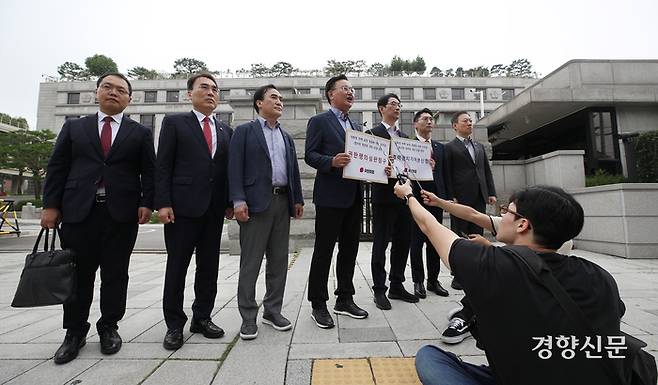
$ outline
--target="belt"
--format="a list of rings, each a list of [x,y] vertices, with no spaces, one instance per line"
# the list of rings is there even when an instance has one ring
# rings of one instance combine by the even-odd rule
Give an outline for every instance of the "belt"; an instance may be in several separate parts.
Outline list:
[[[105,203],[107,199],[107,195],[105,194],[96,194],[95,197],[95,202],[100,203]]]
[[[275,195],[281,195],[286,194],[288,193],[288,189],[287,186],[273,186],[272,189],[272,193]]]

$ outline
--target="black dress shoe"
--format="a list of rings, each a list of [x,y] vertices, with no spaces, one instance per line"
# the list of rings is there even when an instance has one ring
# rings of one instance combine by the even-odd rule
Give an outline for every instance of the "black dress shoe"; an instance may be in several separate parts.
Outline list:
[[[63,342],[56,352],[54,356],[54,360],[55,364],[63,364],[69,362],[77,357],[80,349],[86,344],[86,335],[74,334],[67,334]]]
[[[163,343],[163,347],[168,350],[176,350],[180,348],[184,343],[183,338],[183,334],[181,329],[169,329],[166,334]]]
[[[417,282],[419,283],[414,283],[414,295],[422,299],[425,299],[426,297],[426,291],[424,286],[422,282]],[[428,290],[429,288],[429,283],[428,285]]]
[[[221,338],[224,334],[224,330],[220,327],[214,324],[210,319],[202,320],[197,320],[199,321],[193,319],[190,328],[190,332],[195,333],[202,333],[204,337],[209,338]]]
[[[388,292],[388,298],[392,299],[396,299],[411,303],[415,303],[419,301],[418,297],[410,293],[406,290],[402,284],[391,284],[391,287]]]
[[[427,288],[428,291],[431,291],[440,296],[446,297],[449,296],[449,292],[441,286],[440,282],[438,280],[436,281],[428,281]]]
[[[346,315],[356,319],[363,319],[368,317],[368,312],[358,307],[351,299],[347,301],[338,301],[335,303],[334,312],[335,314]]]
[[[121,348],[122,344],[122,340],[120,336],[117,331],[113,328],[109,328],[103,330],[99,332],[101,352],[108,355],[117,353]]]
[[[451,287],[456,290],[463,290],[463,288],[459,282],[453,277],[451,284]]]
[[[376,292],[374,295],[374,301],[376,305],[376,307],[382,310],[389,310],[392,308],[390,302],[386,296],[385,292]]]
[[[314,321],[318,327],[325,329],[329,329],[335,327],[334,322],[326,307],[318,309],[313,309],[311,316]]]

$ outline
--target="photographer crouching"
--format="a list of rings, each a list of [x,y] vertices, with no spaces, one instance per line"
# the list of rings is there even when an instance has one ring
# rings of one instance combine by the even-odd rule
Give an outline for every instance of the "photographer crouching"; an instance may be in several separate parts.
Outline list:
[[[548,186],[536,186],[523,189],[512,195],[508,205],[501,210],[503,214],[496,238],[508,246],[487,246],[461,238],[438,222],[413,196],[409,181],[402,185],[396,184],[394,194],[407,201],[413,218],[435,247],[441,259],[463,286],[478,321],[478,340],[484,347],[489,366],[466,363],[450,352],[428,345],[419,350],[416,357],[416,371],[424,385],[447,384],[517,384],[521,385],[614,384],[613,367],[621,366],[625,348],[620,330],[620,320],[626,310],[612,276],[598,265],[578,257],[558,254],[556,250],[565,242],[575,237],[582,230],[584,219],[583,209],[575,199],[560,188]],[[585,327],[566,310],[538,276],[551,273],[584,315],[591,329]],[[531,268],[535,261],[541,268],[535,271]]]

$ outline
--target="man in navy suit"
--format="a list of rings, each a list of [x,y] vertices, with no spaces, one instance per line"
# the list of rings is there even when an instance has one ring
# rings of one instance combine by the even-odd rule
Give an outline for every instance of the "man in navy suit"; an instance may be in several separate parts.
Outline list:
[[[169,350],[179,349],[183,343],[182,331],[187,319],[183,307],[185,278],[192,254],[196,251],[195,299],[192,305],[193,318],[190,327],[191,333],[201,333],[207,338],[221,338],[225,332],[211,321],[211,315],[217,292],[217,281],[219,265],[219,251],[224,217],[231,220],[234,209],[229,205],[227,168],[228,160],[228,148],[232,131],[227,125],[215,119],[213,112],[218,102],[218,89],[216,80],[209,73],[200,73],[189,78],[187,82],[188,94],[192,101],[193,112],[167,116],[163,119],[156,160],[156,190],[155,201],[160,221],[165,223],[165,240],[167,256],[163,301],[163,311],[168,330],[162,345]]]
[[[390,261],[391,269],[389,276],[390,286],[387,297],[413,303],[418,302],[418,298],[406,290],[403,285],[405,279],[404,274],[410,246],[411,217],[404,201],[397,198],[393,192],[393,187],[397,182],[396,175],[389,179],[388,184],[372,184],[373,241],[371,263],[371,269],[373,282],[374,302],[379,309],[387,310],[391,309],[391,305],[386,296],[386,257],[385,253],[390,239],[391,243]],[[409,138],[396,124],[400,116],[401,106],[399,98],[396,94],[390,93],[379,98],[377,105],[383,121],[369,131],[374,135],[388,139],[394,137]]]
[[[426,298],[426,292],[424,284],[425,274],[422,253],[423,245],[426,245],[427,275],[427,289],[441,296],[449,296],[448,292],[443,288],[438,280],[440,269],[440,259],[434,247],[415,222],[412,225],[410,253],[412,276],[414,284],[414,294],[420,298]],[[440,142],[431,139],[434,121],[432,110],[425,108],[415,113],[413,120],[417,140],[431,144],[432,150],[430,161],[433,171],[433,181],[419,181],[421,188],[432,193],[445,198],[445,190],[443,173],[445,166],[444,147]],[[441,223],[443,218],[443,212],[439,207],[422,205]],[[412,184],[414,194],[418,200],[422,202],[418,185]]]
[[[258,331],[256,323],[258,305],[255,299],[255,288],[264,253],[266,257],[266,291],[263,303],[263,322],[280,331],[291,330],[292,323],[281,314],[287,274],[290,221],[290,217],[301,218],[303,214],[303,200],[299,170],[293,139],[278,123],[283,111],[283,98],[274,85],[270,84],[261,87],[254,93],[253,104],[258,116],[257,120],[237,126],[231,139],[229,155],[229,175],[230,197],[233,203],[234,213],[240,227],[240,244],[241,250],[238,289],[238,306],[243,321],[239,335],[244,340],[256,338]]]
[[[89,324],[88,319],[93,296],[94,282],[97,269],[101,270],[100,318],[96,324],[102,354],[113,354],[119,351],[123,342],[117,331],[117,323],[125,314],[129,260],[136,240],[138,225],[148,222],[152,213],[154,188],[153,183],[154,153],[152,131],[122,114],[132,98],[132,86],[123,74],[111,73],[100,77],[97,82],[98,113],[79,119],[67,120],[58,136],[48,167],[44,190],[44,207],[41,218],[42,227],[53,228],[62,221],[62,244],[76,253],[77,297],[73,302],[65,304],[63,326],[67,331],[65,340],[54,355],[55,364],[63,364],[76,358],[81,347],[85,345]]]
[[[346,130],[362,130],[348,116],[354,97],[354,91],[345,75],[339,75],[328,79],[325,88],[325,95],[331,106],[328,111],[313,116],[308,122],[306,135],[305,154],[306,163],[317,170],[313,193],[313,201],[316,207],[315,242],[309,275],[308,298],[312,305],[312,317],[319,328],[334,328],[334,322],[326,307],[328,296],[327,284],[333,251],[337,240],[339,248],[336,265],[337,287],[334,293],[337,297],[333,313],[345,315],[359,319],[366,318],[368,313],[356,305],[352,299],[355,292],[353,281],[356,257],[358,252],[362,203],[361,186],[359,181],[342,178],[342,168],[350,162],[350,155],[345,152],[345,140]]]

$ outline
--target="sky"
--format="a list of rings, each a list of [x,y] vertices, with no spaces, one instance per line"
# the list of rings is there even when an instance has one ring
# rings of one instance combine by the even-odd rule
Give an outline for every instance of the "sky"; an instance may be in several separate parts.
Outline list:
[[[422,55],[429,69],[436,66],[442,69],[507,64],[518,58],[528,58],[540,75],[547,75],[570,59],[658,59],[658,0],[644,0],[461,1],[425,0],[394,1],[384,0],[336,0],[329,2],[290,0],[271,1],[255,0],[214,1],[126,0],[101,1],[85,0],[1,0],[0,5],[0,112],[27,118],[30,127],[36,127],[39,85],[47,75],[57,76],[57,67],[68,60],[84,66],[84,59],[97,53],[111,57],[123,73],[138,65],[172,73],[174,59],[191,56],[204,61],[211,70],[250,68],[251,63],[270,65],[284,60],[301,69],[322,69],[328,59],[388,63],[394,54],[408,60]]]

